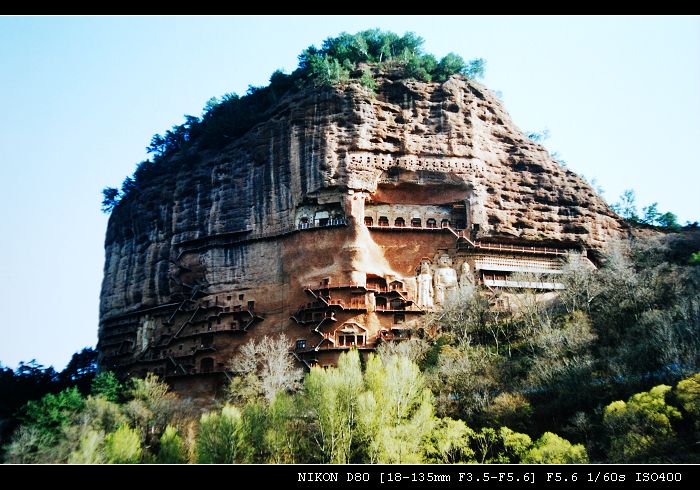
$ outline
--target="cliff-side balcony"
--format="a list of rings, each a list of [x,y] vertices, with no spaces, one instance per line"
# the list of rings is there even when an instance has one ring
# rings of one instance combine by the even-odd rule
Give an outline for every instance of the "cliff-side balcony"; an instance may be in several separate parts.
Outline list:
[[[304,288],[305,291],[316,292],[333,290],[348,289],[359,289],[365,291],[368,289],[364,284],[354,283],[326,283],[322,282],[317,285],[305,285]]]
[[[376,305],[375,311],[379,313],[413,313],[420,314],[425,312],[414,305],[393,305],[390,304],[386,305]]]
[[[475,269],[485,271],[521,272],[526,273],[549,274],[561,274],[563,265],[559,259],[554,259],[532,260],[525,258],[486,257],[485,257],[475,259]]]
[[[348,221],[346,217],[334,217],[336,218],[321,219],[316,222],[300,222],[297,226],[297,230],[302,230],[322,228],[344,226],[348,224]]]
[[[246,332],[247,330],[255,319],[251,319],[246,321],[230,322],[219,324],[214,324],[210,327],[204,324],[200,324],[195,326],[185,334],[181,334],[176,337],[177,340],[182,340],[205,334],[216,334],[230,332]],[[167,345],[171,342],[169,341],[164,345]]]
[[[505,279],[483,279],[483,284],[490,287],[495,288],[533,289],[552,290],[562,290],[566,288],[562,283],[543,281],[518,281]]]
[[[313,312],[305,312],[297,316],[297,314],[291,316],[291,318],[299,324],[301,325],[312,324],[318,324],[327,320],[330,321],[336,321],[335,312],[328,310],[329,311]]]
[[[508,244],[477,241],[472,244],[475,249],[503,252],[513,252],[527,254],[536,254],[560,256],[565,256],[574,253],[581,255],[581,252],[573,250],[548,247],[529,246]]]

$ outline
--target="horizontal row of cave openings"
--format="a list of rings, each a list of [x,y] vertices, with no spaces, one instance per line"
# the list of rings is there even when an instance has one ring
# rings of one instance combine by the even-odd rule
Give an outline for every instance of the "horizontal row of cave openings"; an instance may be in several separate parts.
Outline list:
[[[383,227],[388,227],[392,226],[387,216],[380,216],[376,226]],[[423,228],[423,224],[421,218],[412,218],[410,221],[410,228]],[[425,223],[425,228],[431,228],[436,229],[438,228],[438,224],[437,220],[433,218],[428,218]],[[394,220],[393,227],[407,227],[406,220],[402,217],[398,217]],[[365,226],[370,227],[375,226],[373,217],[367,215],[364,219]],[[446,219],[442,219],[439,228],[445,228],[451,225],[450,220]],[[459,222],[455,224],[457,229],[465,229],[465,222]]]

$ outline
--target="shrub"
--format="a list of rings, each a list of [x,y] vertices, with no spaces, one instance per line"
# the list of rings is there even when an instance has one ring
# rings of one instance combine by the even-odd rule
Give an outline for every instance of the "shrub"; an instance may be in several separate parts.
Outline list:
[[[47,394],[38,401],[28,401],[23,410],[23,414],[21,418],[25,425],[30,426],[51,437],[57,436],[61,430],[71,422],[77,413],[81,411],[84,405],[84,399],[76,388],[69,388],[57,394]]]
[[[179,464],[187,462],[187,454],[185,445],[182,439],[179,435],[176,428],[168,425],[160,439],[160,448],[157,459],[157,463],[170,464]]]
[[[447,417],[434,420],[432,429],[428,434],[423,443],[423,449],[427,463],[449,464],[474,462],[474,452],[470,446],[470,438],[473,437],[473,432],[462,420],[455,420]]]
[[[125,464],[135,464],[140,462],[142,453],[141,440],[138,432],[125,424],[119,427],[116,431],[107,435],[104,442],[104,450],[106,461],[110,463]]]
[[[117,402],[121,395],[122,388],[121,384],[114,373],[110,371],[104,371],[97,374],[92,384],[91,391],[92,395],[96,396],[100,396],[111,402]]]
[[[666,403],[665,396],[671,389],[668,385],[659,385],[646,392],[636,394],[629,398],[628,402],[616,401],[605,407],[603,421],[610,437],[609,458],[615,462],[645,462],[652,461],[669,450],[676,440],[676,434],[671,424],[672,420],[681,418],[680,412],[674,407]]]
[[[104,433],[95,430],[89,429],[81,436],[78,449],[72,452],[68,459],[68,463],[75,464],[98,464],[106,462],[104,454]]]
[[[535,442],[533,447],[527,451],[521,462],[526,463],[551,464],[575,464],[588,463],[588,457],[585,448],[580,444],[573,445],[568,441],[550,432],[546,432],[542,437]]]
[[[696,429],[700,430],[700,373],[696,373],[696,374],[686,379],[679,382],[675,389],[675,394],[682,407],[690,416],[694,422]]]
[[[362,70],[362,74],[359,80],[361,85],[367,88],[372,92],[376,90],[378,85],[372,74],[371,70],[366,68]]]
[[[21,464],[42,463],[52,462],[51,454],[55,441],[54,436],[34,426],[28,425],[24,425],[19,427],[12,439],[12,441],[6,448],[5,460],[9,463]]]
[[[700,250],[696,252],[692,253],[688,261],[689,265],[700,265]]]

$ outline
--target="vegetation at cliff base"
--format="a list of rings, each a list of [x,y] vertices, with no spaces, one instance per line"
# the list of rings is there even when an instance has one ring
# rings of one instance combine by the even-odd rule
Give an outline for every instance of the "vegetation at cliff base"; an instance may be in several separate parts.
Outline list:
[[[24,391],[27,398],[13,415],[4,412],[5,421],[12,420],[14,434],[3,442],[5,462],[140,463],[469,463],[700,462],[697,442],[700,431],[700,266],[692,260],[700,249],[700,232],[694,230],[617,244],[595,269],[572,257],[558,279],[566,288],[544,299],[533,292],[505,290],[495,297],[470,289],[421,322],[439,327],[436,337],[385,343],[363,359],[355,349],[341,355],[337,368],[314,368],[304,374],[288,352],[292,341],[284,336],[248,341],[230,363],[228,394],[202,412],[188,401],[174,395],[156,376],[120,381],[110,372],[95,374],[89,363],[74,362],[70,372],[58,377],[84,387],[56,384],[46,391]],[[15,373],[5,369],[2,397],[27,383],[26,365]],[[47,370],[34,370],[32,378],[43,380]],[[495,306],[499,300],[512,302],[507,308]]]
[[[267,86],[258,87],[250,86],[243,96],[231,92],[219,98],[213,97],[205,105],[202,117],[185,115],[185,121],[160,135],[156,133],[147,149],[154,158],[139,163],[133,175],[125,179],[120,189],[109,186],[103,190],[102,210],[108,213],[124,198],[166,171],[172,157],[177,154],[183,159],[196,159],[196,151],[222,148],[242,135],[255,125],[269,117],[271,109],[285,96],[311,87],[318,88],[341,87],[349,83],[358,83],[373,92],[378,86],[375,75],[379,73],[396,78],[443,82],[453,75],[475,78],[484,76],[485,61],[479,58],[467,61],[455,53],[449,53],[440,60],[423,51],[424,39],[411,32],[401,35],[376,29],[371,29],[352,34],[345,33],[325,39],[320,48],[311,45],[298,56],[298,66],[290,75],[278,70],[273,73]]]
[[[152,375],[120,386],[125,394],[119,404],[94,391],[84,399],[77,391],[65,390],[58,405],[48,402],[50,395],[40,399],[38,417],[21,425],[5,452],[6,463],[205,463],[445,463],[588,463],[590,458],[584,443],[574,443],[548,430],[536,438],[503,425],[474,428],[462,420],[436,414],[435,400],[424,372],[409,357],[395,353],[371,354],[363,370],[357,350],[342,354],[337,368],[312,368],[301,389],[293,393],[280,391],[272,401],[252,398],[234,405],[227,402],[199,416],[190,404],[169,393],[167,386]],[[698,374],[676,384],[674,405],[667,402],[670,386],[660,385],[622,401],[615,401],[604,407],[601,428],[609,460],[623,462],[656,461],[678,451],[681,440],[673,427],[686,416],[698,430]],[[64,422],[58,425],[46,419],[58,409]]]
[[[28,404],[29,415],[6,448],[5,461],[15,463],[247,463],[292,463],[296,462],[335,463],[367,462],[371,463],[566,462],[588,462],[585,448],[548,432],[534,442],[528,435],[515,432],[506,427],[472,430],[461,421],[435,415],[434,398],[418,365],[407,357],[395,353],[385,358],[372,354],[363,370],[357,350],[340,355],[338,367],[332,369],[314,368],[305,377],[303,387],[295,392],[281,391],[270,401],[253,397],[235,405],[227,403],[198,417],[190,404],[172,395],[165,384],[152,375],[119,386],[124,395],[118,403],[97,390],[99,383],[95,381],[92,393],[85,398],[73,388]]]

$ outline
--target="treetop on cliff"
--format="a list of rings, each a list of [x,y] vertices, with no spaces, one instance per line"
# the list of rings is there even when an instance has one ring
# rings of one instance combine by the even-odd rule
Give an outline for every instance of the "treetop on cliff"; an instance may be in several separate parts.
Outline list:
[[[312,45],[299,54],[297,67],[290,75],[278,70],[271,74],[269,85],[260,87],[250,86],[243,96],[231,93],[209,99],[205,104],[202,117],[185,115],[185,122],[174,126],[163,134],[154,135],[147,150],[154,158],[139,163],[133,177],[127,177],[121,190],[109,186],[103,190],[102,210],[108,213],[126,196],[166,170],[163,162],[177,153],[183,153],[196,143],[198,149],[218,149],[229,143],[266,118],[275,104],[285,95],[307,88],[327,88],[357,82],[373,92],[376,88],[375,73],[398,78],[443,82],[453,75],[475,78],[483,76],[485,62],[482,58],[466,61],[456,53],[449,53],[440,60],[423,51],[424,39],[410,31],[402,36],[392,32],[371,29],[352,34],[344,33],[325,39],[319,48]]]

